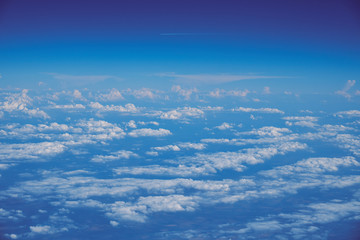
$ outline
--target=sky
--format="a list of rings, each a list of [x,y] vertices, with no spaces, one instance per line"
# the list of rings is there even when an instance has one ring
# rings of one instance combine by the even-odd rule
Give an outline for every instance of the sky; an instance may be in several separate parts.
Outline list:
[[[358,1],[266,1],[262,0],[216,1],[155,1],[39,1],[1,0],[0,5],[0,239],[48,240],[77,239],[131,240],[231,239],[236,240],[269,239],[359,240],[360,218],[360,86],[360,5]]]
[[[58,2],[40,1],[24,2],[3,0],[0,6],[1,54],[1,62],[2,87],[15,87],[24,86],[34,89],[39,81],[48,83],[54,88],[59,81],[52,74],[75,76],[108,76],[103,86],[130,87],[142,85],[146,87],[170,88],[174,82],[189,85],[189,81],[178,79],[171,75],[215,75],[270,76],[275,78],[260,78],[256,80],[237,81],[229,87],[241,87],[252,85],[256,88],[265,83],[282,91],[292,87],[304,92],[334,91],[342,86],[345,81],[358,78],[360,31],[359,3],[355,1],[221,1],[132,1],[65,1]],[[190,85],[204,85],[195,81],[191,81]],[[58,87],[74,87],[67,83]],[[89,83],[81,84],[90,87]]]

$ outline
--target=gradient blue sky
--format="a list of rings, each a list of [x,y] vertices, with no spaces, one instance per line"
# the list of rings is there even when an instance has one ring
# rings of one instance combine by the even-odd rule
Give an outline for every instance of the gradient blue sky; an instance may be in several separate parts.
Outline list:
[[[102,87],[136,87],[170,88],[173,84],[207,86],[206,81],[201,83],[185,81],[173,75],[213,75],[268,76],[272,78],[253,79],[232,82],[224,87],[258,87],[269,86],[274,90],[296,89],[301,92],[333,92],[342,87],[348,79],[358,79],[360,72],[360,4],[356,1],[181,1],[174,0],[158,1],[32,1],[2,0],[0,4],[0,60],[1,88],[18,87],[36,88],[39,81],[54,87],[91,87],[91,80],[73,85],[71,76],[86,77],[103,76]],[[66,76],[71,80],[63,84],[58,84],[60,76]]]

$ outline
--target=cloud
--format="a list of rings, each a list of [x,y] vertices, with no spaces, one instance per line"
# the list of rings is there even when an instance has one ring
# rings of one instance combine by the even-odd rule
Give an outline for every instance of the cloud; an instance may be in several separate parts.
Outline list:
[[[347,110],[349,111],[344,111],[338,112],[334,115],[336,116],[343,117],[345,116],[350,117],[360,117],[360,111],[358,110]]]
[[[348,80],[343,89],[335,92],[336,94],[344,96],[344,97],[350,99],[352,95],[347,92],[355,85],[356,81],[354,80]]]
[[[285,128],[281,128],[270,126],[266,126],[261,128],[252,130],[253,131],[248,132],[248,134],[253,134],[261,136],[267,136],[276,137],[281,136],[285,133],[291,133],[291,131],[289,129]]]
[[[165,145],[167,146],[157,147],[153,147],[154,150],[159,151],[180,151],[181,149],[176,145]]]
[[[186,119],[189,117],[195,118],[199,118],[203,116],[204,114],[204,113],[201,109],[189,107],[185,107],[181,108],[177,108],[177,109],[166,112],[159,112],[157,113],[161,119],[176,120],[182,119]]]
[[[116,112],[130,113],[134,113],[139,112],[139,108],[137,108],[134,104],[130,103],[126,104],[125,106],[113,105],[103,105],[97,102],[92,102],[88,105],[92,108],[100,111],[107,112],[113,111]]]
[[[189,100],[191,99],[191,95],[194,93],[198,92],[199,91],[195,88],[191,89],[183,89],[178,85],[174,85],[171,89],[171,91],[178,93],[178,95],[183,96],[185,100]]]
[[[218,75],[210,74],[183,74],[167,73],[163,73],[161,74],[157,74],[157,76],[164,77],[172,78],[173,79],[177,82],[184,83],[207,84],[216,84],[225,83],[244,80],[259,79],[267,79],[286,78],[283,76],[277,76],[255,75],[239,75],[217,74]]]
[[[26,218],[21,210],[6,210],[2,208],[0,208],[0,220],[7,221],[18,221],[19,219]]]
[[[158,137],[167,136],[172,134],[169,130],[161,128],[157,130],[148,128],[144,128],[140,129],[136,129],[128,133],[129,136],[134,137]]]
[[[86,107],[82,104],[68,104],[64,105],[52,105],[51,108],[58,109],[74,110],[85,109]]]
[[[290,117],[285,117],[281,118],[288,121],[285,122],[287,126],[292,126],[294,125],[304,127],[309,127],[313,128],[318,125],[315,123],[313,123],[318,121],[318,117],[308,116],[292,116]]]
[[[300,161],[292,165],[288,165],[274,168],[274,169],[261,172],[261,174],[268,176],[275,177],[273,178],[283,177],[284,175],[288,175],[304,173],[312,173],[333,172],[338,171],[338,168],[341,167],[360,166],[360,163],[356,161],[354,157],[348,156],[347,157],[337,158],[311,158]]]
[[[275,113],[284,114],[284,112],[278,109],[274,108],[259,108],[257,109],[253,108],[249,108],[240,107],[232,109],[232,111],[248,112],[248,113],[252,112],[269,113]]]
[[[113,101],[124,100],[124,97],[122,95],[117,89],[113,88],[112,88],[109,93],[105,94],[100,94],[98,97],[99,100],[106,101]]]
[[[216,128],[220,130],[225,130],[233,128],[233,125],[225,122],[220,125],[215,127]]]
[[[136,97],[136,98],[141,99],[145,98],[154,99],[159,97],[156,93],[152,92],[154,91],[148,88],[141,88],[143,89],[133,90],[131,91],[129,88],[128,92]]]
[[[102,163],[108,162],[111,161],[126,159],[130,159],[132,157],[137,157],[139,156],[131,151],[122,150],[118,150],[120,151],[115,152],[110,155],[95,155],[91,160],[91,162]]]
[[[78,99],[82,99],[83,97],[80,91],[75,89],[73,93],[74,98]]]
[[[31,232],[41,234],[48,234],[53,232],[50,226],[46,225],[41,226],[39,225],[35,226],[30,226],[30,228]]]
[[[40,108],[29,108],[33,103],[33,99],[32,99],[27,95],[28,91],[28,90],[24,89],[20,92],[22,93],[17,93],[11,94],[4,99],[7,100],[1,103],[0,104],[0,110],[2,110],[13,114],[20,113],[24,113],[29,116],[32,117],[47,119],[50,118],[44,111],[39,109]]]
[[[54,156],[65,151],[66,147],[65,145],[59,142],[40,142],[40,143],[6,144],[0,144],[0,160],[5,161],[12,161],[16,159],[40,159],[40,157]]]
[[[266,86],[265,86],[263,90],[263,94],[271,94],[270,87]]]
[[[223,97],[229,96],[238,97],[245,97],[250,93],[251,93],[250,91],[246,89],[244,90],[229,90],[229,91],[222,89],[216,89],[212,91],[209,94],[210,97],[218,98]]]
[[[189,149],[202,150],[206,148],[206,145],[202,143],[196,143],[186,142],[182,142],[184,143],[179,143],[176,145],[169,145],[158,147],[151,148],[157,151],[179,151],[183,149]]]

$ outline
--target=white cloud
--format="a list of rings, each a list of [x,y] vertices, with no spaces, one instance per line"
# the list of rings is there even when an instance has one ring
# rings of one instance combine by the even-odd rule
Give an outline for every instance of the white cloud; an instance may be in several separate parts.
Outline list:
[[[57,154],[61,153],[65,151],[66,147],[65,145],[59,142],[41,142],[39,143],[34,143],[12,144],[0,144],[0,160],[6,160],[11,161],[15,159],[40,159],[40,157],[53,156]]]
[[[146,88],[141,88],[143,89],[133,90],[131,91],[129,88],[128,92],[133,95],[137,98],[140,99],[145,98],[154,99],[159,97],[155,92],[154,94],[153,90]]]
[[[158,152],[154,151],[147,151],[146,154],[150,156],[154,156],[154,157],[159,155]]]
[[[177,108],[177,109],[166,112],[161,112],[160,114],[160,118],[163,119],[168,119],[172,120],[185,119],[189,117],[198,118],[203,116],[204,114],[205,113],[201,110],[197,108],[187,107],[183,107],[185,108]]]
[[[51,226],[46,225],[40,226],[42,225],[38,225],[36,226],[30,226],[30,228],[31,232],[36,233],[43,234],[47,234],[52,233],[52,231]]]
[[[101,94],[97,97],[101,100],[104,101],[113,101],[124,100],[124,97],[122,95],[117,89],[113,88],[112,88],[109,93],[105,94]]]
[[[85,109],[85,106],[82,104],[68,104],[64,105],[55,105],[51,106],[52,108],[59,109]]]
[[[338,167],[360,166],[360,163],[356,161],[354,157],[347,156],[349,157],[335,158],[311,158],[300,161],[292,165],[287,165],[274,168],[274,169],[261,172],[261,174],[268,176],[279,178],[283,175],[289,175],[303,173],[312,173],[333,172],[338,171]]]
[[[186,100],[190,100],[192,94],[197,92],[197,89],[196,88],[190,89],[184,89],[179,86],[180,85],[175,85],[170,89],[174,92],[178,93],[178,95],[182,96]]]
[[[116,152],[115,152],[110,155],[95,155],[91,160],[92,162],[103,163],[111,161],[119,160],[124,159],[128,159],[132,157],[137,157],[139,156],[131,151],[121,150],[120,150]]]
[[[73,93],[74,98],[78,99],[82,99],[83,97],[80,91],[76,89],[75,89]]]
[[[271,126],[266,126],[261,128],[252,130],[253,131],[248,132],[249,134],[253,134],[261,136],[269,136],[276,137],[281,136],[285,133],[291,133],[291,131],[289,129],[285,128],[279,128]]]
[[[112,105],[103,105],[97,102],[91,102],[89,105],[91,108],[106,112],[111,111],[120,112],[131,113],[135,113],[139,111],[139,110],[135,105],[130,103],[125,105],[126,106]]]
[[[248,113],[252,112],[269,113],[275,113],[284,114],[284,112],[278,109],[274,108],[259,108],[257,109],[253,108],[249,108],[240,107],[232,109],[232,111],[248,112]]]
[[[351,94],[349,92],[350,89],[355,85],[356,81],[354,80],[348,80],[345,85],[343,89],[335,92],[336,94],[344,96],[344,97],[349,99],[351,98]]]
[[[335,114],[337,116],[341,117],[345,116],[350,117],[360,117],[360,111],[358,110],[350,110],[346,111],[342,111]]]
[[[20,210],[6,210],[2,208],[0,208],[0,220],[7,221],[16,221],[20,219],[25,217],[22,211]]]
[[[137,126],[134,120],[130,120],[126,125],[127,127],[132,128],[137,128]]]
[[[137,129],[133,130],[127,134],[132,137],[144,137],[148,136],[155,137],[167,136],[172,134],[169,130],[161,128],[157,130],[156,129],[144,128],[140,128],[142,129]]]
[[[0,104],[0,110],[2,110],[11,113],[19,113],[21,112],[26,114],[31,117],[41,118],[46,119],[50,118],[44,111],[39,109],[40,108],[29,108],[29,106],[33,105],[33,100],[27,95],[28,91],[28,90],[25,89],[20,92],[22,93],[17,93],[11,94],[5,98],[7,100]]]
[[[206,148],[206,145],[202,143],[196,143],[186,142],[182,142],[184,143],[179,143],[178,146],[182,148],[189,149],[202,150]]]
[[[158,147],[153,147],[154,150],[159,151],[180,151],[181,149],[176,145],[168,145],[164,146]]]
[[[209,94],[210,97],[218,98],[223,97],[229,96],[238,97],[245,97],[250,93],[251,93],[250,91],[246,89],[244,90],[229,90],[229,91],[222,89],[216,89],[212,91]]]
[[[216,128],[220,130],[225,130],[233,128],[233,125],[225,122],[220,125],[215,127]]]
[[[292,116],[288,117],[284,117],[281,119],[288,120],[285,122],[287,126],[292,126],[294,125],[304,127],[309,127],[313,128],[318,125],[314,122],[317,122],[318,121],[318,117],[308,116]]]

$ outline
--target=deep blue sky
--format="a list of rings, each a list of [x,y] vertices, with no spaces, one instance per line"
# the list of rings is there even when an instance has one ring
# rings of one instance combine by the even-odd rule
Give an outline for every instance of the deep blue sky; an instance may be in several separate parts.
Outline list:
[[[172,78],[157,77],[158,73],[195,74],[248,74],[291,77],[263,81],[253,80],[242,81],[237,87],[244,87],[256,83],[288,88],[294,87],[306,90],[309,84],[315,85],[317,91],[324,90],[331,91],[342,86],[348,79],[357,79],[360,74],[358,67],[360,63],[360,4],[356,1],[175,1],[10,1],[2,0],[0,6],[0,72],[3,77],[1,87],[35,87],[38,81],[52,81],[52,73],[81,76],[108,75],[123,79],[118,83],[113,82],[107,87],[149,87],[172,86]]]

